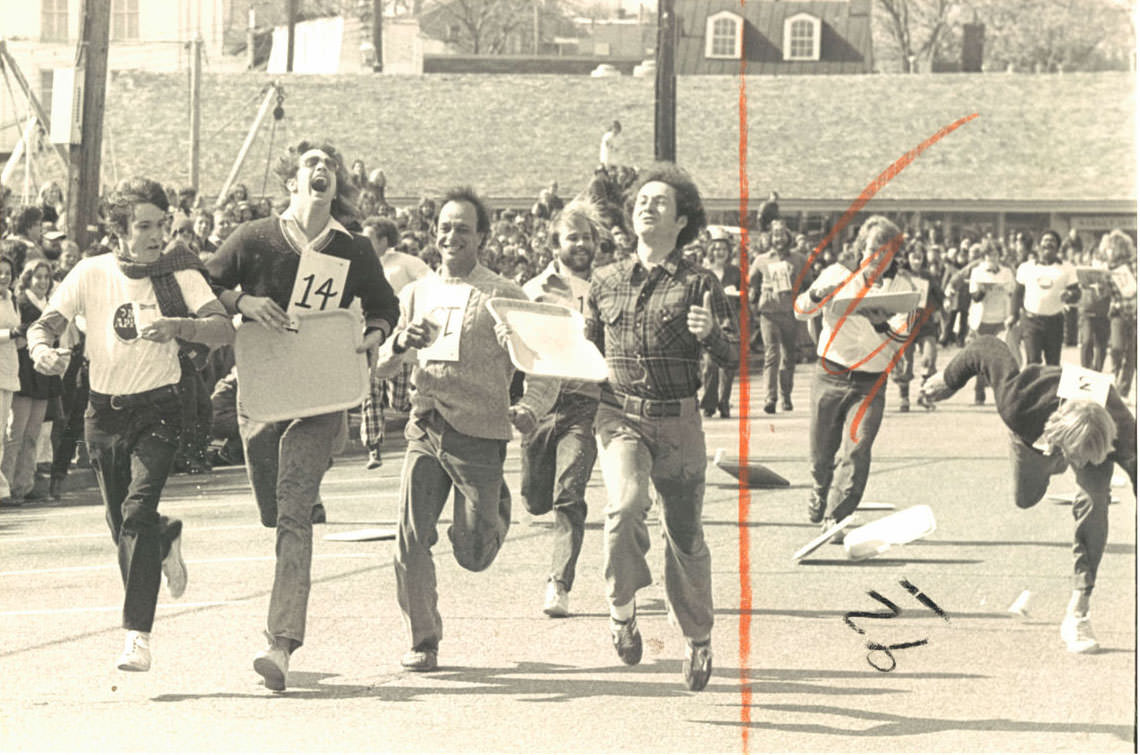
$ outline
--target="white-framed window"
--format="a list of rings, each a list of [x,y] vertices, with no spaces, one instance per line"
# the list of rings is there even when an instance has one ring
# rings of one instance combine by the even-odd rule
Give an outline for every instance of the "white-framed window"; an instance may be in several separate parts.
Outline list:
[[[41,0],[41,41],[68,41],[68,0]]]
[[[705,53],[706,58],[723,59],[734,59],[739,60],[742,56],[742,44],[744,20],[741,16],[729,11],[721,11],[706,18],[706,27],[705,38],[706,42]]]
[[[110,37],[111,41],[136,41],[140,38],[139,31],[139,0],[111,0],[111,22]]]
[[[783,57],[787,61],[819,61],[820,55],[821,22],[819,18],[808,13],[798,13],[787,18],[784,22]]]

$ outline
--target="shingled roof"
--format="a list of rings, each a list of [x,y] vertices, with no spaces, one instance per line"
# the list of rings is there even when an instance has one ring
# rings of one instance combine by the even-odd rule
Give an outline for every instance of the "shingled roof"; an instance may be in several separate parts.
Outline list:
[[[754,196],[776,188],[783,198],[850,201],[883,169],[944,126],[976,112],[977,117],[930,148],[880,192],[880,198],[895,200],[997,200],[1046,203],[1070,200],[1135,201],[1134,76],[1124,73],[1051,75],[982,74],[759,77],[681,77],[678,84],[678,162],[692,171],[707,198],[729,200],[739,196],[740,102],[747,106],[746,173]],[[649,78],[448,75],[410,76],[286,76],[285,116],[272,136],[274,155],[289,141],[313,134],[329,136],[347,156],[386,170],[390,196],[429,195],[457,182],[472,184],[491,198],[532,197],[553,178],[567,195],[584,186],[596,163],[600,136],[613,118],[623,121],[624,152],[631,163],[644,164],[652,159],[654,81]],[[105,178],[144,173],[177,185],[187,181],[188,130],[186,76],[131,72],[114,75],[106,104]],[[219,189],[252,121],[264,74],[206,76],[203,85],[201,188],[206,195]],[[265,124],[239,178],[259,193],[270,148],[270,123]]]

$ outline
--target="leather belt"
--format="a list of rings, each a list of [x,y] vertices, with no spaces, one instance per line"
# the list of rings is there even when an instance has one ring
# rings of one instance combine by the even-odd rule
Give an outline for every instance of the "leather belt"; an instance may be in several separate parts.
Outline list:
[[[90,398],[92,403],[104,403],[114,410],[121,410],[149,405],[157,401],[175,398],[179,397],[179,390],[177,384],[171,384],[139,393],[111,395],[90,391]]]
[[[602,393],[602,401],[612,406],[620,407],[623,412],[651,418],[678,417],[682,415],[685,402],[695,402],[695,398],[676,400],[663,400],[647,399],[614,391]]]

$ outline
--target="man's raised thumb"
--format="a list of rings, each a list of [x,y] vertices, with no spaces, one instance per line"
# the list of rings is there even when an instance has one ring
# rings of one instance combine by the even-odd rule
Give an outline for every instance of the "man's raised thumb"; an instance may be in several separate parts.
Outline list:
[[[711,291],[706,290],[703,297],[702,307],[711,310]]]

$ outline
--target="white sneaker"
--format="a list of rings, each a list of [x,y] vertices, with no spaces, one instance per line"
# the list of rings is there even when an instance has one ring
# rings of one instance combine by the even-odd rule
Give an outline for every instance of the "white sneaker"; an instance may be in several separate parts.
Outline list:
[[[1062,622],[1060,629],[1061,638],[1066,644],[1068,651],[1074,653],[1092,653],[1097,651],[1100,647],[1091,627],[1091,623],[1087,615],[1081,616],[1067,615]]]
[[[289,654],[277,645],[272,635],[266,634],[269,645],[255,656],[253,663],[254,670],[263,677],[265,688],[276,691],[283,691],[286,687],[286,679],[289,661]]]
[[[119,657],[117,665],[119,670],[127,671],[144,672],[149,670],[151,663],[151,656],[149,644],[149,633],[132,630],[128,630],[124,650]]]
[[[561,618],[568,616],[569,592],[556,580],[550,580],[547,585],[543,608],[543,612],[550,617]]]
[[[176,599],[182,596],[187,588],[188,576],[186,565],[181,553],[180,545],[181,541],[181,534],[172,541],[168,554],[162,563],[162,571],[166,578],[168,590],[172,598]]]

